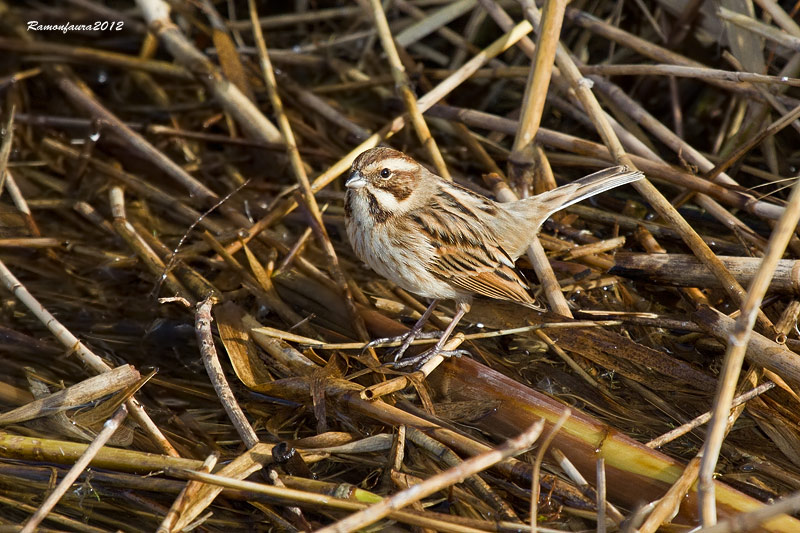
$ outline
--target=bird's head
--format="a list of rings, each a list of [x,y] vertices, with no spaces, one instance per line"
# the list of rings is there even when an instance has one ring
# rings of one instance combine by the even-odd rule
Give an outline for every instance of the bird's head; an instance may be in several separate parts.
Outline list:
[[[363,152],[354,160],[345,184],[349,194],[365,198],[371,203],[377,203],[376,207],[389,216],[407,211],[413,205],[414,193],[419,191],[421,183],[431,173],[412,158],[399,151],[385,147],[376,147]]]

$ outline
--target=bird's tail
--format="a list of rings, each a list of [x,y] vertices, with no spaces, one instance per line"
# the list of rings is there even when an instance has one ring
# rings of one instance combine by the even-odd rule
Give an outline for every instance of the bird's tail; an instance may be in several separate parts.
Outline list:
[[[599,171],[570,183],[521,201],[515,202],[514,209],[537,228],[552,214],[568,206],[608,190],[643,178],[644,174],[639,170],[634,171],[625,166],[616,166]]]

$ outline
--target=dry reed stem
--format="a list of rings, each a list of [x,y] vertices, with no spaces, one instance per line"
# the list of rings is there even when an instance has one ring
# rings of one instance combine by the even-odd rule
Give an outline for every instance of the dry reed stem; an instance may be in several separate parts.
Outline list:
[[[693,458],[687,465],[680,477],[675,481],[663,497],[658,500],[645,521],[637,530],[641,533],[653,533],[665,522],[671,519],[677,511],[690,487],[696,480],[700,465],[700,458]]]
[[[560,430],[571,415],[571,410],[566,407],[558,418],[548,432],[540,446],[538,447],[533,466],[533,470],[531,476],[531,498],[530,509],[531,531],[533,533],[537,531],[538,502],[540,494],[540,472],[544,456],[556,435]]]
[[[490,467],[498,462],[522,452],[536,441],[544,426],[544,420],[536,423],[517,437],[509,440],[497,448],[468,459],[459,465],[434,476],[421,483],[387,498],[380,503],[353,514],[329,526],[319,529],[317,533],[345,533],[370,525],[387,516],[392,512],[421,499]]]
[[[98,373],[108,372],[112,369],[98,356],[89,349],[36,300],[11,272],[0,260],[0,280],[3,284],[38,320],[44,324],[62,345],[76,354],[82,362]],[[132,397],[125,402],[137,421],[150,436],[154,443],[161,448],[164,453],[178,457],[178,453],[147,414],[142,406]]]
[[[118,138],[123,140],[136,152],[162,170],[182,185],[192,194],[196,196],[203,202],[209,202],[216,199],[216,194],[189,174],[161,151],[156,148],[140,135],[126,125],[99,102],[91,89],[84,83],[75,77],[67,67],[55,65],[52,69],[58,86],[68,97],[74,103],[91,114],[92,118],[101,120],[104,127],[109,128]]]
[[[93,64],[104,64],[172,78],[190,80],[194,78],[189,71],[181,66],[165,61],[143,58],[105,50],[79,46],[72,46],[61,43],[22,40],[0,37],[0,49],[27,54],[50,54],[62,57],[66,61],[78,61]]]
[[[537,32],[537,42],[526,89],[522,104],[522,112],[509,159],[510,163],[509,176],[512,182],[517,185],[520,193],[525,194],[521,189],[528,180],[526,176],[533,173],[534,151],[532,144],[540,124],[554,62],[555,53],[559,40],[561,27],[566,3],[561,0],[548,0],[545,4],[545,17]],[[548,301],[553,309],[561,315],[572,318],[572,314],[561,290],[540,242],[534,237],[527,251]],[[513,201],[518,198],[510,191],[494,191],[500,201]]]
[[[715,273],[734,302],[739,306],[744,301],[745,291],[733,277],[717,259],[715,255],[694,230],[668,201],[646,178],[637,182],[632,185],[648,201],[661,217],[670,222],[672,226],[680,232],[684,241],[700,259]],[[579,70],[565,49],[559,45],[556,57],[556,63],[569,81],[579,100],[590,117],[603,141],[616,161],[631,168],[636,168],[631,159],[624,151],[608,120],[607,116],[592,93],[589,85],[581,75]],[[539,22],[539,13],[530,0],[523,0],[524,13],[534,24]],[[759,310],[757,318],[760,327],[769,333],[773,328],[768,318]]]
[[[798,350],[798,345],[793,342],[782,345],[773,340],[754,331],[751,336],[747,345],[745,357],[748,362],[776,373],[795,387],[800,386],[800,359],[789,347]],[[691,314],[692,319],[706,332],[710,334],[726,346],[736,329],[736,320],[712,308],[700,307]],[[736,318],[741,311],[737,311],[731,315]]]
[[[646,443],[646,446],[654,449],[659,448],[681,436],[708,422],[713,414],[709,411],[698,416],[686,423]],[[731,403],[732,408],[741,405],[754,398],[770,390],[776,386],[774,382],[767,381],[749,391],[734,398]]]
[[[21,533],[31,533],[37,530],[38,526],[46,517],[90,463],[94,457],[112,436],[128,414],[127,405],[121,405],[112,417],[108,419],[101,430],[79,459],[31,517],[25,523]]]
[[[606,486],[605,461],[602,457],[597,460],[596,474],[597,496],[597,533],[606,533],[607,529],[606,524],[606,509],[607,505],[606,496]]]
[[[407,2],[402,2],[402,9],[410,13],[419,20],[401,31],[393,38],[399,46],[406,47],[419,41],[432,32],[437,31],[444,36],[443,27],[453,20],[461,16],[475,6],[477,0],[457,0],[438,9],[431,13],[427,13]],[[382,31],[378,27],[378,34]],[[448,32],[456,33],[448,29]],[[459,40],[463,43],[463,37]]]
[[[259,57],[263,76],[283,139],[286,144],[288,156],[291,166],[299,185],[303,201],[314,222],[312,226],[317,234],[319,244],[326,253],[330,269],[346,302],[358,334],[363,339],[368,339],[368,334],[362,320],[357,313],[353,299],[339,261],[326,229],[322,221],[322,215],[313,192],[290,124],[283,107],[282,101],[278,92],[277,82],[260,27],[257,23],[257,13],[255,0],[249,0],[249,6],[250,16],[253,23],[253,33],[259,52]]]
[[[377,32],[388,61],[391,73],[395,83],[395,89],[399,92],[417,136],[431,159],[438,174],[445,179],[452,181],[452,178],[447,168],[441,153],[427,125],[417,104],[417,100],[411,88],[411,84],[397,50],[380,0],[368,0],[370,5]]]
[[[225,410],[243,442],[248,449],[253,448],[260,441],[237,401],[226,379],[216,351],[211,330],[212,315],[211,310],[214,302],[211,298],[207,298],[197,304],[196,310],[195,327],[198,345],[202,359],[210,380]]]
[[[206,85],[228,113],[235,118],[240,127],[255,138],[265,142],[279,143],[283,140],[279,131],[241,91],[223,78],[217,69],[204,54],[197,50],[171,21],[169,15],[170,9],[166,3],[161,0],[138,0],[137,4],[142,12],[150,30],[163,42],[172,56],[192,72],[198,81]]]
[[[545,103],[557,47],[559,42],[561,29],[566,3],[562,0],[547,0],[544,4],[542,22],[537,31],[537,39],[534,58],[526,87],[526,92],[522,102],[522,110],[519,122],[519,128],[512,147],[511,161],[524,148],[532,144],[541,121],[541,117]]]
[[[288,488],[275,487],[250,481],[234,479],[218,474],[209,474],[197,471],[174,472],[193,480],[201,481],[209,485],[220,487],[250,491],[259,494],[264,494],[277,499],[308,506],[321,507],[356,512],[369,508],[368,504],[330,496],[326,494],[320,494]],[[494,522],[485,521],[480,524],[481,528],[470,527],[449,521],[450,517],[446,520],[440,515],[433,517],[421,515],[406,511],[395,510],[390,513],[388,517],[406,524],[432,528],[438,531],[457,533],[478,533],[494,526]]]
[[[800,51],[800,38],[794,36],[757,20],[749,16],[735,12],[724,7],[720,7],[717,13],[719,17],[740,27],[793,50]]]
[[[718,387],[713,406],[713,413],[706,439],[700,470],[698,491],[700,499],[700,508],[702,524],[709,527],[717,521],[714,494],[713,475],[723,441],[725,428],[748,343],[764,295],[768,287],[774,270],[800,220],[800,186],[794,185],[784,214],[773,231],[763,260],[757,274],[751,283],[745,299],[741,305],[741,312],[729,339]]]
[[[435,104],[467,79],[486,62],[512,46],[533,29],[529,22],[523,20],[503,36],[492,43],[433,89],[418,99],[417,106],[423,113]],[[384,126],[315,178],[311,185],[312,191],[316,193],[324,188],[348,169],[356,157],[362,152],[389,138],[404,127],[406,123],[405,115],[400,115]],[[276,221],[290,212],[297,206],[296,202],[287,200],[266,216],[247,229],[247,234],[243,239],[244,244]],[[235,253],[241,248],[241,244],[235,243],[227,248],[229,253]]]
[[[580,71],[586,75],[624,76],[664,76],[680,78],[689,78],[701,81],[708,80],[720,80],[736,82],[743,86],[747,83],[753,83],[773,85],[780,87],[800,87],[800,79],[786,76],[761,74],[738,70],[734,71],[703,66],[694,66],[660,63],[658,64],[586,64],[580,65]],[[529,73],[529,67],[519,66],[499,66],[492,68],[482,68],[473,75],[474,80],[489,79],[493,80],[523,78]],[[433,79],[441,79],[451,74],[451,69],[428,68],[424,70],[426,75]],[[356,86],[325,85],[315,89],[316,94],[356,88]],[[372,79],[372,83],[377,83],[383,80],[377,76]]]

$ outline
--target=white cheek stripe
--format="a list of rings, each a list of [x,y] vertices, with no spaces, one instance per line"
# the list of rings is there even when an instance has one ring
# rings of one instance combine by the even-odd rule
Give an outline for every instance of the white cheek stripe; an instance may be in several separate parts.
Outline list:
[[[371,188],[370,192],[375,196],[381,208],[390,212],[397,212],[401,206],[393,194],[385,190],[377,188]]]

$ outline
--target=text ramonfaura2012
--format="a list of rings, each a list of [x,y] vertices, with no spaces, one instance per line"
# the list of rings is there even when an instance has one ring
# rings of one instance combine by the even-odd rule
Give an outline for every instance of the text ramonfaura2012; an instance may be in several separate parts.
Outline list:
[[[27,21],[27,31],[58,31],[65,33],[75,31],[120,31],[123,27],[125,21],[96,21],[90,24],[73,24],[68,22],[61,24],[42,24],[38,21]]]

